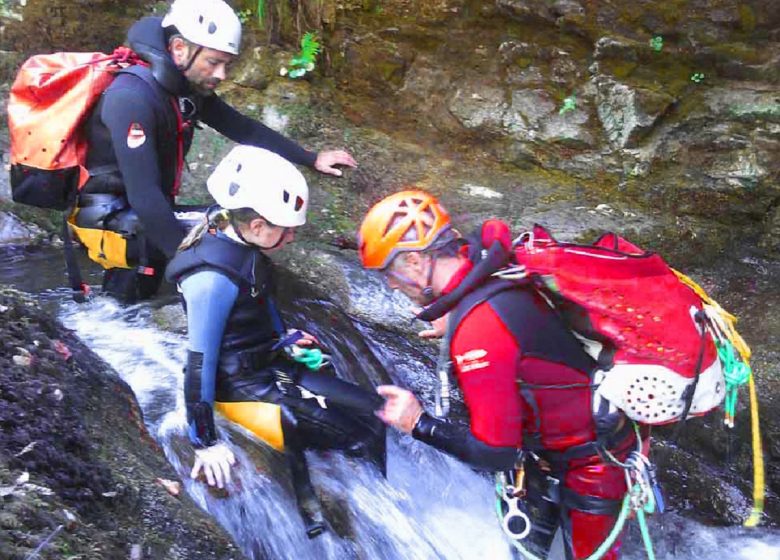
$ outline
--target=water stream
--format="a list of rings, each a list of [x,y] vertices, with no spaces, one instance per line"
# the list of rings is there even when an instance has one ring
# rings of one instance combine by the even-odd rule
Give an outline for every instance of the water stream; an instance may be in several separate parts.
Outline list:
[[[4,250],[0,255],[0,281],[40,296],[95,352],[112,365],[135,392],[150,431],[158,440],[183,481],[187,492],[229,532],[248,557],[283,559],[501,559],[513,557],[494,519],[492,480],[406,436],[389,434],[387,481],[372,468],[336,453],[310,454],[314,483],[322,495],[334,530],[311,542],[305,537],[284,470],[277,456],[240,429],[219,422],[220,433],[231,442],[240,464],[227,496],[208,491],[203,484],[189,480],[192,453],[182,436],[185,417],[181,388],[187,341],[183,335],[161,330],[154,320],[154,307],[148,304],[124,307],[100,295],[88,304],[78,305],[69,300],[67,290],[51,288],[62,284],[61,254],[57,251]],[[285,314],[289,324],[315,333],[330,350],[340,375],[357,382],[374,384],[391,379],[416,388],[430,386],[430,357],[422,354],[419,348],[378,328],[352,320],[331,304],[300,293],[287,294]],[[780,532],[774,530],[708,527],[670,512],[650,520],[657,558],[691,559],[720,557],[742,559],[780,560]],[[393,313],[403,302],[381,290],[377,281],[344,263],[355,301],[371,308],[374,312]],[[630,528],[627,535],[624,559],[635,560],[645,557],[637,530]]]

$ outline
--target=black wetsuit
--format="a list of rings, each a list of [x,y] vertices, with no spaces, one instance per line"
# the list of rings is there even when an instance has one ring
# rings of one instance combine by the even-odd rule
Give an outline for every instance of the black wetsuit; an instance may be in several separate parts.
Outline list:
[[[286,332],[272,298],[270,260],[255,248],[231,239],[221,233],[214,235],[206,233],[198,244],[177,254],[166,269],[167,279],[179,283],[188,317],[189,352],[184,387],[191,441],[196,446],[208,446],[216,442],[212,407],[216,406],[228,419],[242,425],[278,449],[283,448],[290,462],[300,503],[312,494],[303,449],[339,449],[373,460],[384,472],[385,454],[385,427],[372,412],[383,403],[377,394],[337,378],[328,370],[309,371],[305,366],[290,359],[279,342]]]
[[[145,240],[144,255],[155,274],[137,278],[134,270],[114,269],[107,271],[107,289],[122,299],[129,300],[151,296],[157,291],[165,262],[173,256],[184,235],[172,212],[172,204],[178,188],[181,170],[198,122],[204,123],[236,142],[266,148],[297,164],[313,166],[317,156],[270,128],[241,114],[215,95],[203,96],[195,94],[167,52],[165,31],[160,26],[161,18],[149,17],[137,21],[128,32],[128,43],[150,67],[135,66],[127,73],[120,73],[103,94],[87,123],[86,130],[88,145],[87,167],[92,175],[83,189],[79,206],[88,206],[92,200],[89,195],[97,193],[118,195],[137,214]]]

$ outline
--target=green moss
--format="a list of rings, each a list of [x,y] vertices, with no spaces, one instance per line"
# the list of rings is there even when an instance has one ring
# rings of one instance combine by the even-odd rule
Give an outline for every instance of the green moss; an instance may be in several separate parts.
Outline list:
[[[744,32],[749,33],[753,32],[756,26],[756,17],[752,7],[746,4],[739,5],[740,28]]]
[[[626,60],[609,60],[601,66],[605,72],[610,74],[619,79],[624,79],[630,76],[637,69],[638,63]]]
[[[736,43],[721,43],[713,46],[711,50],[725,58],[738,60],[747,64],[760,64],[766,61],[769,55],[768,51],[761,52],[760,50],[748,44],[734,42]]]

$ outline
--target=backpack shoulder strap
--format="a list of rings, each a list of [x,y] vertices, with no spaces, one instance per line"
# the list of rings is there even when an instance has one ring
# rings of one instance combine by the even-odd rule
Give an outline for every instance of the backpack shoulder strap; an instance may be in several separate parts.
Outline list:
[[[127,74],[135,76],[147,83],[150,87],[160,99],[168,103],[173,97],[155,78],[151,68],[143,64],[135,64],[117,72],[117,74]]]

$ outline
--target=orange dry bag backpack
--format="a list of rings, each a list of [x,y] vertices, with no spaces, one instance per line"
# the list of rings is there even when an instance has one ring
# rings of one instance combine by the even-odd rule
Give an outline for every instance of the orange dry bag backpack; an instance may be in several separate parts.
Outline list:
[[[89,179],[85,165],[87,148],[82,126],[101,94],[109,85],[118,71],[139,60],[129,48],[120,47],[111,54],[98,53],[57,53],[32,56],[23,64],[12,86],[8,106],[12,197],[14,201],[39,207],[61,210],[71,208],[78,190]]]

